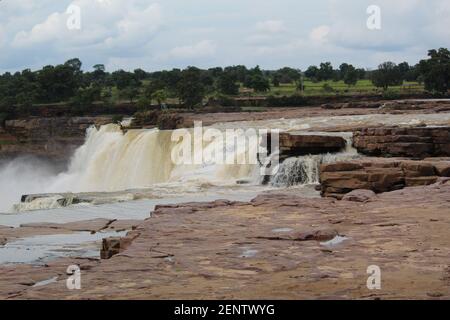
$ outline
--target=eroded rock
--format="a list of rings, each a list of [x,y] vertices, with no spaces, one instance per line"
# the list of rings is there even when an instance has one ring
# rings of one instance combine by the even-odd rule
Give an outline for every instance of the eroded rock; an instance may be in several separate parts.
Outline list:
[[[450,161],[443,160],[429,161],[417,161],[398,159],[366,158],[361,160],[356,160],[331,164],[326,164],[321,166],[320,178],[322,189],[322,195],[342,199],[344,195],[358,189],[370,190],[376,193],[386,192],[401,189],[405,187],[423,186],[433,184],[437,182],[441,174],[449,174],[447,172]]]
[[[403,128],[399,127],[384,127],[380,128],[367,128],[354,132],[354,136],[353,145],[360,153],[373,156],[392,157],[409,157],[422,159],[428,157],[450,156],[450,127],[407,127]]]

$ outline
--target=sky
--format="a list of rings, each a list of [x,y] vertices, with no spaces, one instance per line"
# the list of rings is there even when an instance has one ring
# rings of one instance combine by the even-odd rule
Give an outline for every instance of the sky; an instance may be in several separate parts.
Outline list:
[[[329,60],[336,68],[343,62],[348,62],[360,67],[372,69],[384,61],[415,63],[426,57],[428,49],[450,46],[450,0],[205,0],[4,0],[0,0],[0,72],[22,70],[28,68],[35,70],[45,65],[62,63],[71,58],[78,57],[83,63],[83,69],[90,70],[94,64],[104,64],[109,71],[120,69],[131,70],[139,68],[149,71],[186,67],[193,65],[203,68],[243,64],[251,67],[258,65],[265,69],[275,69],[288,66],[304,70],[310,65],[316,65]],[[368,20],[379,23],[379,28],[368,28]],[[380,9],[379,14],[367,9],[374,5]]]

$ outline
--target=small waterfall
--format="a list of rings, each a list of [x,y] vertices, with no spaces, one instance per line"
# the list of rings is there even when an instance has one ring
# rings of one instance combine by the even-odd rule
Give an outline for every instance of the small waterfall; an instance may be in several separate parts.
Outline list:
[[[319,183],[320,165],[330,163],[359,158],[358,152],[352,145],[352,134],[348,133],[342,133],[342,137],[346,139],[346,149],[342,152],[330,154],[332,153],[316,155],[310,155],[288,158],[281,164],[277,173],[270,179],[270,184],[275,187],[289,187],[299,185],[315,184]]]

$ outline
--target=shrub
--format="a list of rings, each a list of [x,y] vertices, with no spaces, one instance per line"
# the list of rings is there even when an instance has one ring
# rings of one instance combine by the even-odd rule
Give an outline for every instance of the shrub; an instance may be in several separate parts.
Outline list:
[[[267,97],[267,98],[266,102],[268,106],[275,107],[279,107],[298,106],[302,106],[307,104],[307,100],[304,96],[296,94],[295,95],[278,97],[271,96]]]
[[[383,91],[382,98],[388,100],[395,100],[400,98],[400,95],[396,91],[387,89],[389,90],[387,90]]]
[[[326,83],[322,86],[322,90],[325,92],[329,93],[334,92],[334,90],[332,86],[327,83]]]
[[[123,119],[123,115],[113,115],[112,120],[113,123],[118,123],[122,122]]]

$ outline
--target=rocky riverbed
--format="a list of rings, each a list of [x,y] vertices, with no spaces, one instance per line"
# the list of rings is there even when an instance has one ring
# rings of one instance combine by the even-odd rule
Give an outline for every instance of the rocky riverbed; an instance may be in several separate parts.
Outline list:
[[[450,113],[446,112],[448,101],[396,101],[335,104],[299,109],[271,109],[264,112],[242,114],[237,123],[239,113],[215,114],[214,128],[283,128],[280,138],[281,164],[279,173],[262,181],[238,178],[254,172],[248,169],[235,179],[236,170],[224,171],[220,168],[165,168],[171,173],[165,183],[123,191],[37,194],[24,194],[15,214],[0,214],[0,298],[7,299],[193,299],[264,299],[268,298],[305,299],[450,299],[450,239],[448,235],[450,191],[450,160],[448,156]],[[108,178],[119,186],[129,184],[129,175],[112,176],[114,172],[135,172],[135,165],[142,165],[136,178],[159,176],[162,170],[145,171],[149,164],[159,160],[136,146],[156,145],[162,153],[171,148],[162,146],[165,138],[148,131],[135,131],[126,136],[118,129],[91,131],[92,144],[86,144],[74,162],[80,168],[55,176],[56,185],[73,186],[69,181],[100,182]],[[82,290],[70,290],[66,288],[67,267],[76,264],[81,268]],[[381,290],[371,290],[367,287],[370,265],[381,269]],[[33,134],[26,133],[29,124],[17,122],[23,153],[33,142]],[[76,144],[80,132],[93,120],[75,120],[77,130],[59,128]],[[46,154],[46,141],[54,141],[60,132],[52,130],[57,136],[41,137],[38,154]],[[204,115],[187,114],[185,119],[212,121]],[[121,165],[96,160],[115,158]],[[48,156],[52,157],[62,152],[49,148]],[[222,181],[207,180],[218,173]],[[98,173],[103,170],[108,174],[99,179]]]
[[[107,260],[77,259],[56,260],[39,267],[26,265],[0,267],[0,297],[4,299],[133,299],[209,299],[216,298],[244,299],[279,298],[292,299],[348,299],[352,298],[367,299],[450,299],[450,240],[447,233],[450,220],[450,184],[441,182],[430,186],[408,188],[375,196],[364,202],[338,201],[330,198],[306,199],[293,192],[286,191],[263,194],[248,202],[221,201],[157,207],[150,218],[143,222],[129,234],[135,239],[120,253]],[[73,291],[66,289],[66,267],[72,264],[80,265],[82,277],[82,289]],[[381,270],[381,290],[369,290],[366,285],[368,277],[367,268],[376,264]],[[39,286],[34,285],[47,279],[56,279],[47,285]]]

